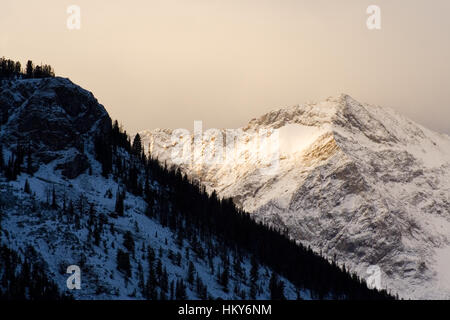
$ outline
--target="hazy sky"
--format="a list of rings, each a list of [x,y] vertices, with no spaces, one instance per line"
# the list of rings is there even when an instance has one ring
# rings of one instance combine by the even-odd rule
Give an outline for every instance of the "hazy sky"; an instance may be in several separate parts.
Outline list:
[[[58,75],[65,76],[93,92],[114,118],[118,118],[129,131],[160,127],[193,129],[193,120],[203,120],[204,127],[235,128],[273,108],[319,100],[344,92],[363,102],[391,106],[414,120],[438,131],[450,133],[450,0],[225,0],[38,0],[1,0],[0,23],[0,55],[24,62],[28,59],[51,64]],[[381,30],[371,31],[366,28],[367,7],[373,4],[381,7]],[[81,30],[69,30],[66,25],[68,6],[73,4],[81,7]]]

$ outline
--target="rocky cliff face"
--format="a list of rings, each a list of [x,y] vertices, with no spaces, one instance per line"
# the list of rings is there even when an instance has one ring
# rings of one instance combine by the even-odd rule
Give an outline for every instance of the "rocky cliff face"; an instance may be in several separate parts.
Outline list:
[[[228,155],[241,161],[223,161],[219,164],[194,161],[177,164],[192,177],[204,183],[210,191],[215,190],[222,196],[231,197],[244,209],[253,213],[255,218],[288,231],[291,236],[340,264],[344,264],[365,279],[369,265],[378,265],[381,270],[381,285],[406,298],[450,298],[450,189],[450,136],[433,132],[396,113],[391,109],[359,103],[346,94],[321,102],[276,110],[251,121],[240,131],[242,139],[238,139]],[[155,157],[173,165],[173,150],[179,147],[180,141],[172,130],[154,130],[141,132],[146,145]],[[276,168],[269,175],[263,171],[269,164],[254,154],[261,151],[254,139],[261,131],[278,141]],[[211,151],[211,138],[205,134],[199,152],[204,156]],[[188,149],[196,150],[191,136]]]
[[[31,148],[35,163],[41,162],[48,163],[63,156],[62,151],[73,149],[69,158],[65,159],[59,166],[65,176],[69,178],[74,178],[87,169],[90,165],[84,153],[84,148],[93,141],[94,136],[107,133],[111,126],[111,121],[105,109],[91,93],[75,85],[68,79],[56,77],[58,78],[35,79],[11,81],[3,81],[0,87],[0,110],[2,122],[0,138],[0,143],[11,149],[20,143],[25,149]],[[37,169],[36,164],[33,170]]]

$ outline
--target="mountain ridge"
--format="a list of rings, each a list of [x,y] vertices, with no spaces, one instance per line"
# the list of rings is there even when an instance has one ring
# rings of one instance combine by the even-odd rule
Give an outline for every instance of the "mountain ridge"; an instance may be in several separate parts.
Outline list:
[[[220,196],[233,198],[236,204],[252,214],[257,221],[263,221],[282,230],[288,229],[290,236],[328,257],[348,266],[362,277],[367,276],[366,271],[370,265],[377,264],[382,269],[385,286],[406,298],[449,298],[449,284],[440,282],[448,277],[446,271],[436,269],[442,259],[440,251],[450,252],[450,242],[446,232],[450,227],[450,184],[450,139],[448,135],[434,132],[397,113],[393,109],[362,104],[345,94],[317,103],[310,103],[299,106],[278,109],[251,120],[242,130],[245,134],[274,129],[280,131],[279,168],[274,175],[261,175],[262,162],[226,163],[223,169],[216,164],[203,163],[200,171],[189,163],[178,165],[184,172],[204,184],[210,192],[215,189]],[[169,165],[173,164],[170,154],[176,145],[170,136],[174,131],[155,130],[142,132],[143,140],[154,156]],[[241,159],[245,149],[255,152],[250,143],[243,138],[235,149]],[[208,150],[209,136],[203,142],[202,151]]]

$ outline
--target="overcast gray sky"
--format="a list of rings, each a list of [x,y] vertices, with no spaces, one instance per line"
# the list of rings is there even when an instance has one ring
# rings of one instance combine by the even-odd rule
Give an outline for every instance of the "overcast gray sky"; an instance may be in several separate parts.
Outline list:
[[[245,124],[248,120],[274,108],[319,100],[344,92],[363,102],[390,106],[418,122],[438,131],[450,134],[450,0],[341,0],[115,0],[39,0],[2,0],[0,15],[0,55],[24,62],[28,59],[53,65],[59,75],[66,76],[94,93],[114,118],[119,118],[129,131],[160,127],[193,129],[193,120],[203,120],[205,127],[232,128]],[[67,7],[73,3],[81,8],[81,30],[70,30],[66,27]],[[368,30],[366,8],[373,4],[381,7],[381,30]]]

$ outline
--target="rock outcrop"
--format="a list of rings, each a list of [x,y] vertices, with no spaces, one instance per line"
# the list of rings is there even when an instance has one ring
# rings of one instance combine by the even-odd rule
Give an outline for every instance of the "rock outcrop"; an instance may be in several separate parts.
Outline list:
[[[88,159],[82,155],[85,148],[91,147],[94,137],[98,135],[106,134],[111,128],[111,120],[105,109],[91,93],[74,84],[68,79],[56,77],[56,78],[19,80],[11,81],[3,81],[0,87],[0,110],[2,122],[2,132],[0,143],[12,150],[18,143],[28,151],[28,147],[33,155],[33,161],[46,163],[63,157],[61,151],[72,149],[77,150],[71,159],[64,159],[64,163],[59,165],[63,169],[63,174],[69,178],[74,178],[89,167]]]

